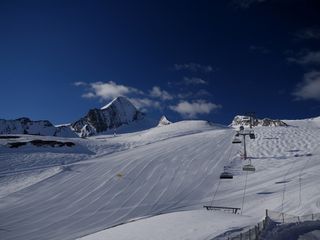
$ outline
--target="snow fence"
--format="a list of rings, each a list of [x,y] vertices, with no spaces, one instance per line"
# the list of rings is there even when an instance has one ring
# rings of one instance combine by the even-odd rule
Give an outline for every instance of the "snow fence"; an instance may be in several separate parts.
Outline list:
[[[279,212],[268,210],[267,213],[270,219],[277,223],[285,224],[286,223],[298,223],[308,221],[313,221],[320,220],[320,213],[304,215],[302,216],[296,216],[280,212]]]
[[[259,237],[266,227],[266,219],[263,220],[255,225],[255,226],[249,229],[245,232],[243,232],[239,234],[236,236],[230,236],[227,238],[225,239],[232,240],[253,240],[260,239]]]
[[[270,232],[279,225],[292,224],[292,223],[297,224],[316,221],[320,221],[320,213],[315,214],[311,214],[300,216],[296,216],[284,213],[268,210],[266,210],[266,218],[259,222],[253,227],[235,236],[231,234],[225,239],[232,240],[249,240],[272,239],[276,238],[270,238],[266,237],[267,233]],[[220,239],[219,237],[215,239]]]

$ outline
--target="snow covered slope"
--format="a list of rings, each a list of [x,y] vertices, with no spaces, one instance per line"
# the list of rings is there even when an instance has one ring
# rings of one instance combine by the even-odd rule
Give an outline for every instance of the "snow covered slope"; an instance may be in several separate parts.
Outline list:
[[[0,119],[0,134],[30,134],[47,136],[68,137],[77,137],[77,135],[67,126],[61,126],[57,127],[47,120],[33,121],[28,118],[21,118],[13,120],[8,120]]]
[[[182,211],[159,215],[150,218],[138,219],[135,221],[93,234],[80,238],[82,240],[102,240],[106,239],[119,240],[176,240],[191,239],[189,240],[198,239],[212,239],[218,235],[227,231],[235,231],[234,225],[239,229],[244,228],[252,223],[252,218],[247,216],[233,215],[221,212],[212,212],[200,210],[191,210],[189,211]]]
[[[97,133],[104,132],[111,129],[115,129],[125,124],[129,124],[133,122],[138,121],[144,118],[144,114],[136,109],[136,108],[127,98],[123,97],[117,97],[108,104],[100,109],[91,109],[86,116],[77,121],[72,123],[72,127],[81,137],[85,137],[93,135]]]
[[[80,158],[77,152],[61,153],[70,164],[60,162],[61,166],[51,165],[45,149],[40,150],[32,149],[34,153],[31,160],[38,169],[25,171],[17,165],[22,164],[17,160],[0,166],[1,183],[4,187],[0,189],[0,227],[1,239],[74,239],[85,236],[89,239],[154,239],[162,233],[168,239],[210,239],[226,231],[239,229],[255,223],[263,217],[266,209],[270,209],[299,215],[320,212],[319,183],[320,128],[317,120],[289,121],[290,127],[255,127],[256,140],[248,140],[248,154],[256,168],[256,172],[246,174],[242,169],[243,161],[240,157],[241,146],[230,144],[235,130],[201,121],[184,121],[140,132],[110,136],[97,136],[86,139],[72,139],[82,152]],[[242,208],[242,216],[225,213],[208,212],[202,208],[204,204]],[[7,149],[4,142],[0,149],[0,157],[1,161],[14,155],[15,159],[26,159],[30,153],[25,148],[15,152]],[[219,180],[219,176],[224,166],[228,166],[235,176],[233,180]],[[48,163],[44,168],[51,172],[41,172],[40,159]],[[140,218],[145,219],[112,228],[111,227]],[[23,177],[29,184],[22,184]],[[171,226],[177,221],[177,229]]]

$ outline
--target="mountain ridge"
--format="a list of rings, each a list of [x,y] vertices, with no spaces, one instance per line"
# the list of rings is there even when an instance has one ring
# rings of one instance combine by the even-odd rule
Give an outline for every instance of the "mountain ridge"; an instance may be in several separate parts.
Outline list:
[[[94,108],[90,109],[85,116],[71,123],[58,125],[54,126],[49,120],[39,120],[35,121],[25,117],[11,120],[0,119],[0,134],[25,134],[49,136],[68,137],[87,137],[99,134],[122,133],[135,132],[158,126],[170,125],[172,122],[167,119],[165,115],[162,116],[159,121],[147,117],[146,114],[140,111],[125,97],[119,96],[100,108]],[[294,125],[294,122],[299,120],[283,120],[267,118],[261,119],[253,118],[252,122],[252,126],[285,126]],[[246,116],[236,115],[229,127],[250,126],[250,118]],[[306,120],[320,122],[320,117],[305,119]]]
[[[110,103],[99,109],[97,108],[90,109],[86,115],[80,119],[72,123],[71,124],[71,128],[81,137],[86,137],[94,135],[108,130],[115,129],[123,125],[127,125],[133,122],[141,120],[145,117],[145,114],[138,110],[127,98],[121,96],[112,100]]]
[[[249,116],[237,115],[236,115],[229,126],[232,127],[236,127],[241,126],[248,127],[250,126],[250,122],[253,127],[260,126],[289,126],[288,124],[281,120],[277,119],[265,118],[261,119],[255,118],[250,118]]]
[[[50,121],[46,120],[39,120],[35,121],[30,119],[26,117],[22,117],[17,119],[11,120],[0,119],[0,134],[22,134],[39,135],[46,136],[69,137],[77,137],[77,135],[67,126],[54,126]]]

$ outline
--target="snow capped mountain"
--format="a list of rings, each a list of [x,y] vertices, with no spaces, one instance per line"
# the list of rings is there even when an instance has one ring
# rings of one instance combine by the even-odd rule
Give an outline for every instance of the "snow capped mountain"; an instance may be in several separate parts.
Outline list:
[[[166,116],[163,115],[160,120],[157,126],[159,127],[162,126],[168,125],[172,123],[172,122],[167,119]]]
[[[18,119],[12,120],[8,120],[0,119],[0,134],[23,134],[40,135],[47,136],[68,137],[77,137],[77,135],[67,126],[59,126],[57,127],[47,120],[33,121],[28,118],[20,118]]]
[[[141,112],[125,97],[117,97],[108,104],[100,109],[94,108],[95,109],[90,109],[86,116],[70,124],[59,125],[55,126],[50,122],[46,120],[37,121],[33,121],[28,118],[21,118],[14,120],[8,120],[0,119],[0,134],[25,134],[49,136],[68,137],[85,137],[108,131],[108,130],[121,133],[126,132],[131,132],[144,130],[156,126],[156,122],[150,119],[145,118],[145,114]]]
[[[123,97],[117,97],[108,104],[100,109],[91,109],[86,116],[75,122],[71,124],[74,131],[78,133],[79,136],[84,137],[89,136],[109,130],[116,129],[123,125],[127,125],[134,122],[144,119],[144,113],[140,112],[127,98]]]
[[[261,119],[253,118],[252,121],[252,125],[253,127],[258,126],[288,126],[288,124],[283,121],[279,120],[275,120],[267,118]],[[242,126],[249,127],[250,125],[250,117],[246,116],[236,115],[238,116],[235,116],[232,122],[229,126],[234,127],[238,127],[242,125]]]

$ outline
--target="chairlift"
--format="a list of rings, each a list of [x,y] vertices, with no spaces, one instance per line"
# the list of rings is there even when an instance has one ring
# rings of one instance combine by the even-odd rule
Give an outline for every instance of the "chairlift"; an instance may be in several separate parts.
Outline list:
[[[240,136],[239,132],[236,132],[235,137],[239,137]]]
[[[243,166],[243,171],[255,171],[255,167],[251,164],[247,164]]]
[[[224,166],[224,170],[220,175],[220,179],[233,179],[233,175],[229,170],[228,172],[229,167],[228,166]]]
[[[240,128],[240,131],[242,131],[244,130],[244,126],[240,126],[239,130]]]
[[[223,171],[220,175],[220,179],[233,179],[233,174],[229,172],[224,171],[224,173]]]
[[[233,144],[237,144],[241,143],[241,140],[237,137],[235,136],[232,142]]]
[[[250,139],[255,139],[256,138],[254,133],[250,133],[249,135]]]

